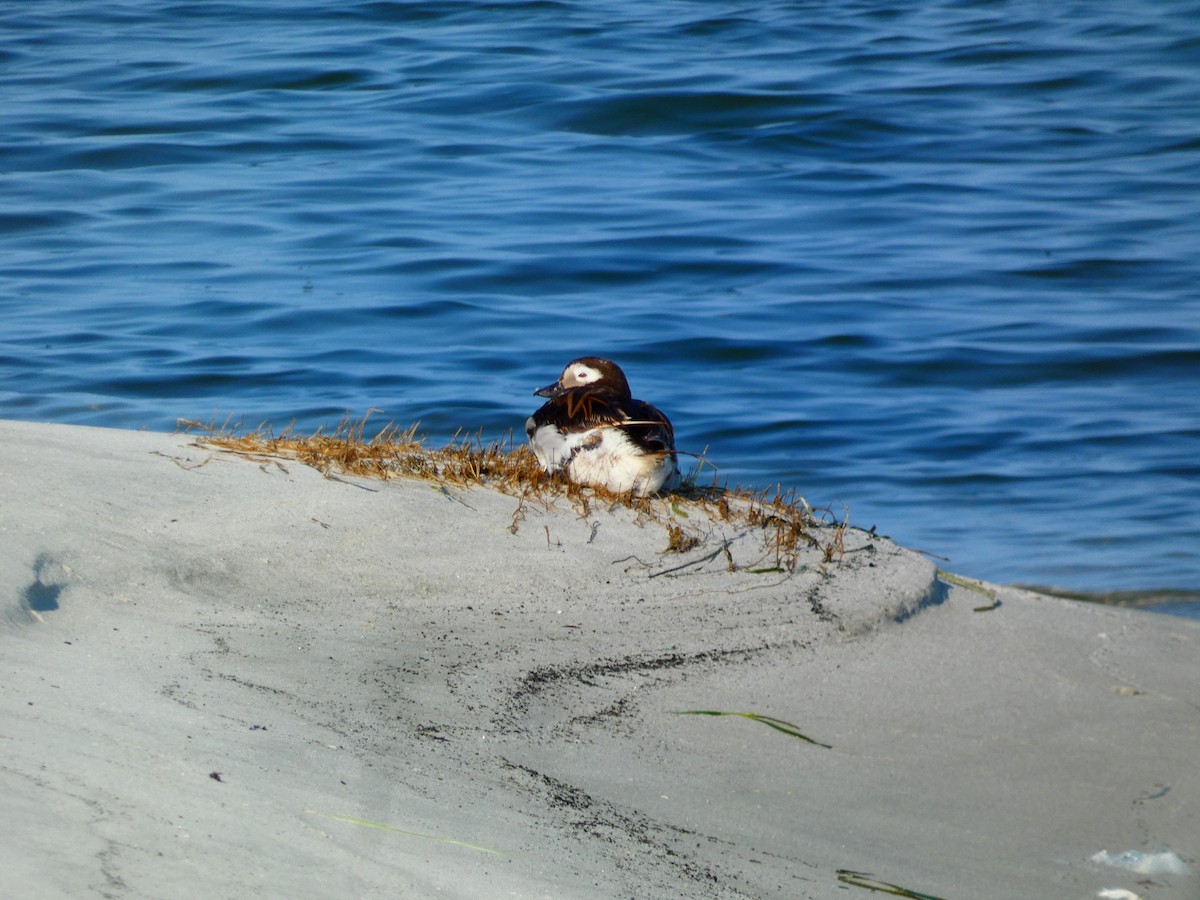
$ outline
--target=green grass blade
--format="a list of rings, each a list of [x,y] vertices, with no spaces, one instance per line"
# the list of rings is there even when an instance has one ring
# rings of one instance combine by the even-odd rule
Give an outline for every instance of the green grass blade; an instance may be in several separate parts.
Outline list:
[[[876,880],[873,876],[866,873],[855,872],[850,870],[838,870],[837,875],[838,881],[849,885],[861,887],[877,892],[889,894],[913,900],[943,900],[935,896],[918,892],[892,884]]]
[[[991,602],[987,605],[974,607],[974,612],[984,612],[993,610],[1000,607],[1001,603],[996,593],[978,582],[937,568],[936,575],[945,582],[965,588],[980,594]]]
[[[833,749],[831,745],[820,742],[800,732],[796,725],[774,717],[751,712],[722,711],[712,710],[686,710],[677,712],[678,715],[729,716],[739,717],[754,721],[810,744],[827,749]]]
[[[406,830],[383,824],[355,818],[328,814],[310,808],[309,813],[333,820],[379,829],[400,834],[406,836],[413,837],[445,843],[489,854],[507,857],[507,855],[499,851],[457,840]]]

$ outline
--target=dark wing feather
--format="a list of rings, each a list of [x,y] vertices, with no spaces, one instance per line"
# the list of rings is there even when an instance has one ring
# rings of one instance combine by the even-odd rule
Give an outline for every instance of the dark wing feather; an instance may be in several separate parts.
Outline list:
[[[582,386],[569,389],[552,398],[533,414],[528,432],[531,434],[544,425],[553,425],[562,433],[580,432],[608,426],[623,426],[647,453],[675,453],[672,424],[663,413],[649,403],[625,398],[618,393],[589,386]]]
[[[626,426],[629,432],[634,435],[640,444],[651,452],[665,452],[674,453],[674,438],[672,425],[665,415],[651,404],[638,400],[631,400],[624,403],[627,421],[634,423]]]
[[[621,398],[615,393],[582,386],[569,389],[552,398],[533,414],[532,418],[535,429],[547,424],[553,425],[565,433],[591,430],[598,427],[618,425],[630,418],[623,410]]]

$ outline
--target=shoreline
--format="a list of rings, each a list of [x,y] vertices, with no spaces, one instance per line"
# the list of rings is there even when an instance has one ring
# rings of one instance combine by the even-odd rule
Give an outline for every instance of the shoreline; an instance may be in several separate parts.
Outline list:
[[[1005,896],[1091,896],[1118,888],[1149,899],[1200,895],[1200,777],[1193,760],[1200,733],[1194,687],[1200,622],[987,585],[1001,605],[982,613],[980,594],[940,577],[933,563],[884,539],[851,528],[841,566],[805,561],[794,574],[752,572],[757,535],[721,522],[699,523],[706,540],[686,554],[666,556],[667,530],[629,510],[525,505],[495,490],[323,475],[297,461],[249,459],[196,446],[196,436],[0,421],[4,699],[0,708],[11,837],[0,857],[16,893],[44,896],[205,896],[284,895],[589,897],[868,897],[865,879],[948,900]],[[1175,854],[1187,871],[1145,876],[1091,859],[1132,850]]]
[[[1039,594],[1120,608],[1144,610],[1161,614],[1178,615],[1193,619],[1200,619],[1200,592],[1191,589],[1165,588],[1138,590],[1093,591],[1075,590],[1051,585],[1017,584],[1011,586]]]

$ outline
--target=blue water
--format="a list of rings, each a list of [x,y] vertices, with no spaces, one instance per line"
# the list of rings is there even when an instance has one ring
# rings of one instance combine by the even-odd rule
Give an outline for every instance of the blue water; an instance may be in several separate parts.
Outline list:
[[[179,417],[311,428],[375,408],[442,441],[460,429],[503,438],[536,406],[532,391],[579,353],[607,354],[624,366],[636,391],[673,417],[681,447],[706,456],[732,484],[793,486],[803,494],[976,577],[1094,590],[1200,588],[1200,2],[890,2],[443,2],[81,3],[32,0],[0,7],[0,417],[169,430]]]

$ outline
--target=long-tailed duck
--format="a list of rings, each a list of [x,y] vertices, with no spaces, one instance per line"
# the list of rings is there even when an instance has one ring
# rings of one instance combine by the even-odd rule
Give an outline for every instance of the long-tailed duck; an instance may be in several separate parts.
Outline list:
[[[534,392],[550,399],[526,421],[526,431],[536,456],[547,472],[563,471],[572,482],[603,487],[612,492],[648,496],[673,482],[679,472],[671,423],[661,411],[644,401],[633,399],[626,377],[614,362],[589,355],[570,362],[557,381]]]

